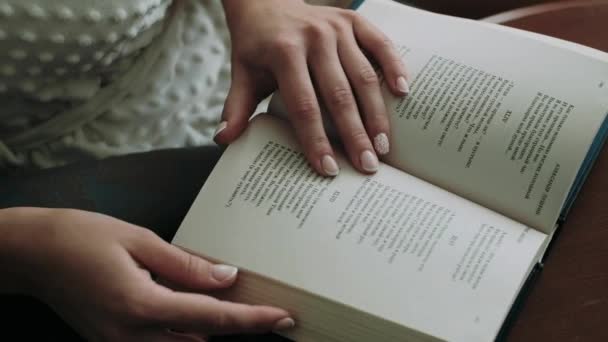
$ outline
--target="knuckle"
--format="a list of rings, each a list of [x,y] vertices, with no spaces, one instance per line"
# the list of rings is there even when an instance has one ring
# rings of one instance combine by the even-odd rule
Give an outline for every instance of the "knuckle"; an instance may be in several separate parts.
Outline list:
[[[294,113],[296,117],[299,121],[306,122],[311,122],[317,120],[320,114],[317,109],[316,101],[310,97],[304,97],[296,100],[294,107]]]
[[[311,40],[319,42],[323,42],[327,40],[332,34],[332,30],[330,26],[322,23],[310,23],[306,28],[306,34]]]
[[[354,22],[360,20],[360,16],[359,15],[356,11],[349,9],[339,9],[339,12],[341,16],[351,22]]]
[[[333,32],[339,37],[344,37],[348,35],[351,31],[348,23],[341,20],[336,20],[331,23],[331,24]]]
[[[367,64],[367,65],[362,66],[359,71],[359,75],[360,83],[367,86],[375,86],[379,85],[379,80],[378,76],[375,71],[371,65]]]
[[[395,68],[400,69],[404,68],[403,60],[402,60],[400,55],[397,52],[393,51],[392,51],[389,58],[391,63],[393,63]]]
[[[202,265],[196,257],[190,254],[185,254],[183,264],[185,274],[187,279],[188,279],[193,281],[200,277],[196,276],[199,275],[205,270],[202,269]]]
[[[134,235],[142,244],[146,244],[153,243],[158,238],[156,234],[150,230],[142,227],[136,227],[133,231]]]
[[[296,40],[291,37],[285,36],[287,35],[283,35],[277,37],[272,44],[275,51],[278,55],[284,58],[290,58],[299,52],[300,47]]]
[[[354,104],[354,100],[352,92],[349,87],[344,86],[340,85],[335,87],[330,91],[329,98],[329,102],[333,105],[337,107],[349,107]]]
[[[377,49],[382,50],[392,50],[393,48],[393,44],[392,40],[385,35],[381,33],[379,33],[377,38],[375,42],[376,46]]]
[[[153,310],[151,306],[144,296],[142,295],[142,291],[132,291],[123,302],[126,313],[131,320],[138,321],[146,321],[153,317]]]
[[[376,111],[373,111],[367,115],[367,121],[380,128],[380,130],[385,131],[388,126],[388,118],[385,111],[380,111],[374,110]]]
[[[360,146],[367,145],[369,141],[369,139],[367,134],[368,133],[361,129],[355,129],[350,132],[349,136],[349,140],[354,144],[357,146]]]
[[[209,323],[211,327],[215,330],[220,331],[230,327],[233,320],[232,319],[226,312],[222,311],[217,311],[219,312],[214,313],[210,322]]]
[[[334,33],[341,37],[346,35],[347,34],[352,34],[352,21],[347,18],[343,16],[337,16],[328,21]]]
[[[322,152],[328,149],[329,143],[327,139],[324,136],[320,135],[315,135],[308,137],[306,140],[308,145],[311,152]]]

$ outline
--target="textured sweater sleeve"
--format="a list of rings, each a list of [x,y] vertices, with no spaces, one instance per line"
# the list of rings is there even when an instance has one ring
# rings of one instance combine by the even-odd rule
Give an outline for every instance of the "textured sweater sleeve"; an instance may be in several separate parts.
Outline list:
[[[211,130],[220,112],[229,82],[229,42],[220,1],[193,0],[58,0],[0,0],[0,165],[50,167],[85,158],[95,158],[167,147],[176,147],[211,143]]]

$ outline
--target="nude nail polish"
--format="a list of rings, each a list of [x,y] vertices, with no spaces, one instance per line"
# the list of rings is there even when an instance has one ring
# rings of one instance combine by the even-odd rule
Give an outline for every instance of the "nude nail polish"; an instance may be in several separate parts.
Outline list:
[[[213,278],[219,282],[223,282],[232,278],[238,273],[238,269],[235,267],[227,265],[213,265],[211,268],[211,274]]]
[[[286,317],[277,322],[274,326],[274,330],[277,331],[281,331],[290,329],[294,327],[295,327],[295,322],[292,318]]]
[[[410,91],[410,89],[408,83],[405,78],[406,77],[401,76],[397,79],[396,84],[397,89],[405,95],[408,95]]]
[[[224,130],[227,126],[227,121],[222,121],[217,127],[214,134],[214,138]]]
[[[339,172],[339,168],[337,163],[333,157],[329,155],[325,155],[321,160],[321,165],[324,172],[329,176],[337,176]]]
[[[361,153],[360,160],[361,162],[361,166],[365,171],[370,172],[375,172],[378,170],[379,164],[378,160],[375,154],[368,150],[366,150]]]

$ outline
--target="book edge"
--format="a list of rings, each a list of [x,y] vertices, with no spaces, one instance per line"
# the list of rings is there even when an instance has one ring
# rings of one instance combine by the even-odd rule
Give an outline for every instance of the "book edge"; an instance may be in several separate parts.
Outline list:
[[[372,329],[389,333],[380,337],[384,337],[399,338],[393,341],[401,341],[398,336],[402,336],[404,341],[441,341],[443,340],[439,337],[412,327],[365,311],[344,303],[316,294],[312,292],[280,281],[246,269],[240,268],[237,283],[231,288],[217,292],[219,299],[224,299],[248,304],[273,305],[281,305],[278,300],[276,304],[271,303],[273,300],[261,302],[253,300],[247,300],[252,296],[243,295],[244,287],[248,286],[250,282],[257,282],[264,286],[257,286],[254,288],[263,288],[268,292],[275,293],[273,297],[282,299],[290,297],[301,296],[301,300],[307,303],[312,300],[322,303],[330,304],[327,306],[336,308],[335,314],[338,315],[351,318],[351,322],[355,321],[366,322],[365,325],[374,328],[367,330],[371,333]],[[176,246],[192,254],[197,255],[212,263],[222,263],[222,260],[211,257],[204,254],[176,244]],[[288,332],[274,332],[289,339],[295,339],[294,333]],[[277,291],[284,291],[288,295],[276,296]],[[403,332],[407,332],[407,336],[403,336]],[[359,341],[369,341],[367,338]],[[348,340],[354,342],[356,342],[360,340]],[[362,326],[362,324],[357,324],[357,326]]]

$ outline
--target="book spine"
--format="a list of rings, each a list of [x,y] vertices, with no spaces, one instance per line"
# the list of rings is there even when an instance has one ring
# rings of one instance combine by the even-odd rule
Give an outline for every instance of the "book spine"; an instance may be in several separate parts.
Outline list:
[[[559,224],[564,222],[579,192],[601,151],[608,136],[608,112],[592,144],[589,149],[586,157],[583,162],[562,208],[558,223]]]

